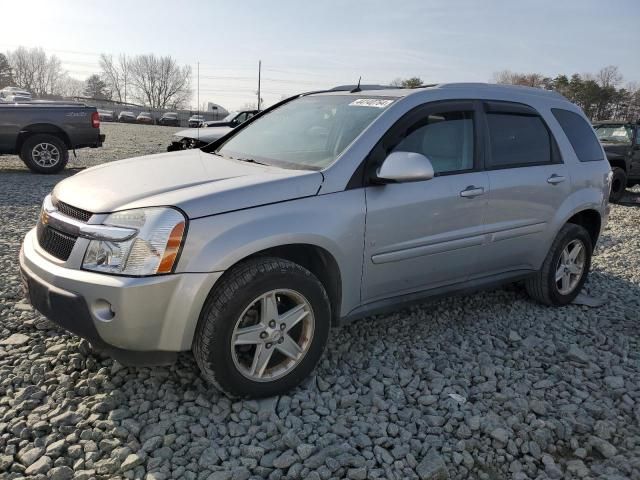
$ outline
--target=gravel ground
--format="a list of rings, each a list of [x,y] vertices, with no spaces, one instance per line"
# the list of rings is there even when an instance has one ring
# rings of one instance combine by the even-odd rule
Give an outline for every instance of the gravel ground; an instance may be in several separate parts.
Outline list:
[[[640,479],[640,338],[638,326],[640,303],[640,208],[615,206],[596,256],[586,291],[607,301],[601,308],[574,306],[554,310],[531,303],[519,286],[434,302],[386,316],[363,320],[333,332],[326,353],[312,378],[287,396],[259,401],[232,402],[202,381],[192,356],[184,353],[173,367],[129,369],[92,351],[87,343],[55,327],[22,300],[17,259],[21,239],[36,220],[41,199],[64,176],[39,176],[11,164],[0,173],[0,390],[0,478],[7,479],[27,477],[61,479],[116,478],[241,480],[251,478],[287,479],[372,478],[397,479],[500,479],[569,478]],[[106,124],[107,148],[81,152],[85,164],[165,149],[171,128]],[[152,138],[142,145],[132,144],[132,139]],[[630,196],[640,200],[640,191]]]

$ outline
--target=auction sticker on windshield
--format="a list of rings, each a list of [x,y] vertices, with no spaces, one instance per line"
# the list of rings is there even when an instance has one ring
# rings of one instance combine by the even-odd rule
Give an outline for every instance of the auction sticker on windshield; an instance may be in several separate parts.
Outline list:
[[[358,99],[350,103],[349,106],[360,106],[380,108],[385,108],[394,101],[390,99],[363,98],[365,99]]]

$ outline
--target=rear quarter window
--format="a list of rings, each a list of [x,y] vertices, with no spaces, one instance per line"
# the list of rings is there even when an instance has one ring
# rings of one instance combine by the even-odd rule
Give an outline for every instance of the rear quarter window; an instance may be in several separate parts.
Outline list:
[[[570,111],[556,108],[551,110],[554,116],[560,125],[571,144],[574,151],[580,162],[600,161],[604,159],[602,148],[591,126],[579,115]]]

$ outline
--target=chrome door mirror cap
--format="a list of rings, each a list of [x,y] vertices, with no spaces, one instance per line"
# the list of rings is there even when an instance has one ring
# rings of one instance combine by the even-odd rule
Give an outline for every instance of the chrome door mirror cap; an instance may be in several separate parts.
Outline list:
[[[434,178],[434,169],[429,159],[425,156],[419,153],[412,152],[396,151],[388,155],[382,164],[377,170],[376,177],[381,183],[392,183],[422,181]]]

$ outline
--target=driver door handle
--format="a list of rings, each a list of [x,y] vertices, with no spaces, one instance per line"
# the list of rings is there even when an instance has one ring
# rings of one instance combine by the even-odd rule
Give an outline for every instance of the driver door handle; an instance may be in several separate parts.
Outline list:
[[[552,174],[547,180],[548,183],[553,185],[561,183],[565,181],[565,177],[564,176],[560,176],[556,174]]]
[[[480,195],[484,194],[484,188],[482,187],[477,187],[473,185],[471,185],[466,188],[460,192],[460,196],[466,198],[473,198]]]

